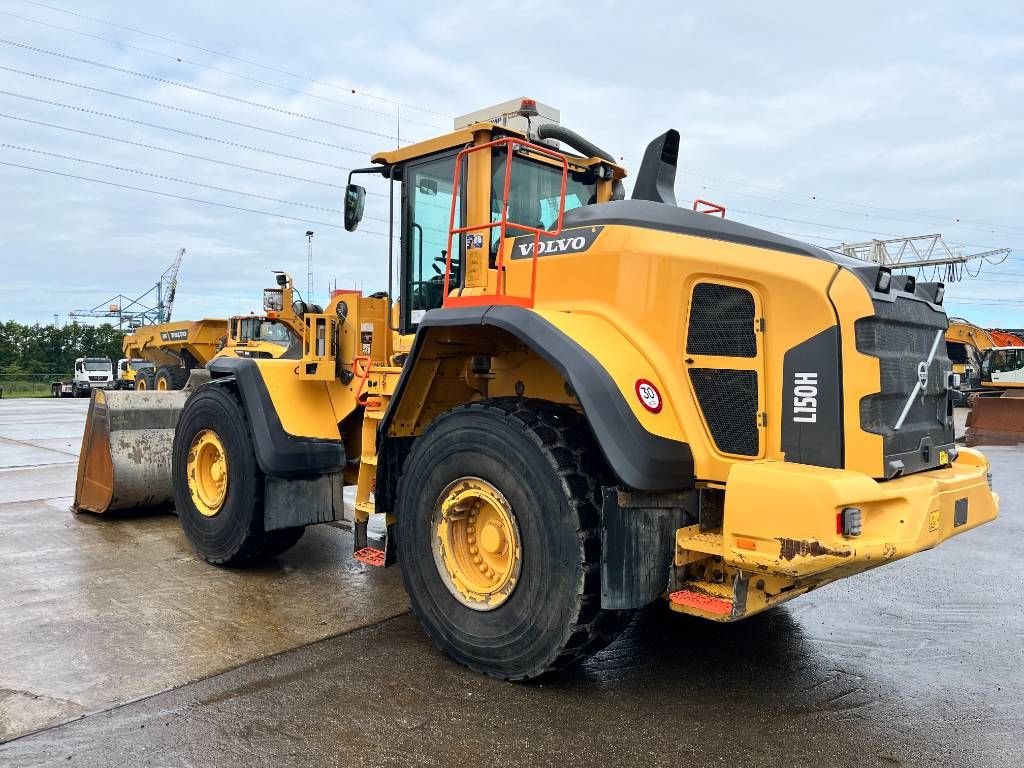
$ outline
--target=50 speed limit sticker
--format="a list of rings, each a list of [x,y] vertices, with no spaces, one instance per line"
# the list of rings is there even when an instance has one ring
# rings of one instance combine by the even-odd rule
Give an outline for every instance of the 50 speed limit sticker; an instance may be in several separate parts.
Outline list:
[[[640,403],[649,411],[653,413],[659,413],[662,409],[662,398],[660,393],[653,383],[645,379],[637,379],[635,386],[635,390]]]

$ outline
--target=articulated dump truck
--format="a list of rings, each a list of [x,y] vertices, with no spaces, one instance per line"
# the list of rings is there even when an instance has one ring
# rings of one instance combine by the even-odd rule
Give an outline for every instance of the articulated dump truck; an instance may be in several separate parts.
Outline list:
[[[585,658],[611,641],[634,610],[663,599],[676,611],[717,621],[740,620],[834,581],[926,550],[998,516],[985,456],[954,444],[950,364],[943,342],[947,324],[940,287],[761,230],[677,206],[673,191],[680,135],[670,130],[649,144],[628,200],[615,157],[558,124],[530,125],[531,105],[525,101],[521,117],[460,127],[450,134],[375,155],[370,166],[351,173],[382,176],[402,205],[392,208],[397,241],[398,284],[384,297],[336,296],[322,312],[305,312],[300,359],[216,358],[207,366],[211,379],[158,414],[123,411],[111,418],[112,442],[163,429],[170,436],[167,482],[183,529],[196,552],[212,564],[233,567],[282,553],[312,524],[344,520],[354,529],[355,557],[367,563],[399,566],[415,613],[439,648],[473,669],[506,679],[527,680]],[[348,178],[345,227],[354,231],[362,216],[365,190]],[[371,547],[366,524],[374,513],[386,514],[387,537]],[[141,475],[158,456],[143,448],[134,457]],[[345,509],[342,490],[355,485],[355,509]],[[91,420],[106,406],[98,392]],[[85,463],[78,490],[91,480]]]

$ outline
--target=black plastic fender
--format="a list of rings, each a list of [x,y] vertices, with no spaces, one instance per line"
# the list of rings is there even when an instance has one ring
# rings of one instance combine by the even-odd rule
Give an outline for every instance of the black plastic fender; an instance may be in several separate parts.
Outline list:
[[[293,436],[286,432],[274,407],[256,361],[248,358],[223,357],[214,359],[207,367],[212,377],[211,386],[228,377],[233,379],[248,419],[258,465],[264,474],[275,477],[296,477],[321,474],[342,470],[346,460],[344,444],[339,440]]]
[[[432,328],[475,325],[499,328],[516,337],[544,359],[565,378],[578,398],[588,423],[612,471],[624,486],[643,491],[690,490],[695,484],[693,457],[689,444],[649,433],[638,421],[611,375],[585,348],[537,313],[519,307],[497,305],[477,307],[433,310],[424,315],[389,407],[380,425],[378,439],[382,454],[404,450],[403,438],[388,438],[387,433],[419,354]],[[377,504],[390,511],[397,478],[389,467],[401,467],[401,461],[388,461],[386,455],[378,459]]]

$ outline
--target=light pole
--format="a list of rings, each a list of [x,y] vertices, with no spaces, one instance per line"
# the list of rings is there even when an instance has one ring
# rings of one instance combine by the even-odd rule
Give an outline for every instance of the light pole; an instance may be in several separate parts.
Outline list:
[[[315,303],[313,297],[313,263],[312,240],[315,233],[311,230],[307,230],[305,234],[307,238],[308,245],[307,262],[307,300],[311,303]]]

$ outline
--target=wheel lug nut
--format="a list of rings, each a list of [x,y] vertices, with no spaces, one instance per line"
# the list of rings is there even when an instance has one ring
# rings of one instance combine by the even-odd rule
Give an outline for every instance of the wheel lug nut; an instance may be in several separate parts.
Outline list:
[[[477,555],[473,557],[473,562],[478,565],[482,564],[482,558],[478,555]]]
[[[475,546],[470,546],[469,550],[471,554],[476,555],[478,552],[478,548]]]

